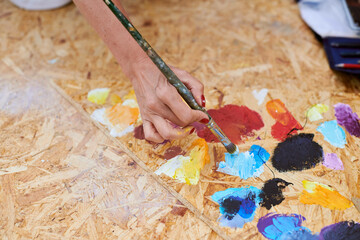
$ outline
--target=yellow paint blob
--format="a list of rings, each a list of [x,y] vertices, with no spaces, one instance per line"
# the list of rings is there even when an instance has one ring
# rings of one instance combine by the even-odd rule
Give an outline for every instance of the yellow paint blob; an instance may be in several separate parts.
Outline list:
[[[208,163],[210,162],[210,158],[208,152],[208,146],[205,140],[203,139],[196,139],[192,144],[189,150],[191,149],[190,154],[190,158],[183,162],[183,165],[175,171],[175,173],[174,178],[179,179],[181,179],[190,185],[190,184],[193,185],[198,183],[200,176],[200,172],[203,167]]]
[[[122,98],[125,100],[130,100],[128,99],[136,100],[136,96],[134,90],[132,90],[134,89],[130,90],[128,94],[127,94]]]
[[[190,185],[194,185],[197,184],[200,178],[200,174],[201,170],[206,164],[210,162],[210,157],[208,153],[208,145],[204,139],[196,139],[191,145],[188,150],[190,152],[189,156],[185,156],[179,155],[169,160],[158,169],[155,173],[159,175],[164,174],[168,176],[178,180],[181,182],[186,183]]]
[[[317,121],[323,118],[322,115],[324,113],[328,111],[329,109],[328,105],[322,104],[316,104],[309,108],[306,114],[308,118],[311,122],[313,121]]]
[[[139,114],[139,109],[137,108],[133,108],[128,106],[124,106],[120,103],[117,104],[110,108],[106,109],[105,113],[106,117],[111,124],[115,126],[116,125],[120,124],[121,125],[126,125],[128,126],[134,123],[135,123],[138,118]]]
[[[123,102],[121,98],[121,97],[116,94],[112,94],[110,98],[110,101],[112,105],[115,105],[119,103],[121,104]]]
[[[344,210],[352,206],[354,204],[343,196],[340,193],[328,186],[320,183],[303,180],[303,185],[304,189],[300,196],[300,202],[307,204],[317,204],[330,209],[335,210]]]
[[[96,88],[98,89],[94,89],[88,92],[87,99],[91,102],[98,104],[105,104],[107,98],[109,94],[110,90],[109,88]]]

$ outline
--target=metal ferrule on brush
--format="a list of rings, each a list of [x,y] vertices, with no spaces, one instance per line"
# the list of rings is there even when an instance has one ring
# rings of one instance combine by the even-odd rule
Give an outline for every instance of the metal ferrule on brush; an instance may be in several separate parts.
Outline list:
[[[229,153],[233,153],[236,152],[237,148],[226,136],[220,128],[210,116],[208,114],[209,118],[209,122],[206,124],[207,126],[210,130],[220,141],[225,147]]]

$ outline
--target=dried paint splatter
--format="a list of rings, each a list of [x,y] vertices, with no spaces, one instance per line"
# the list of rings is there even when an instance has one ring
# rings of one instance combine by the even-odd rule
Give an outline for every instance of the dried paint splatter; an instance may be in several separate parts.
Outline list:
[[[261,190],[263,190],[262,191],[259,196],[261,198],[261,202],[260,204],[261,206],[266,208],[266,209],[270,210],[272,206],[275,206],[280,204],[285,198],[283,195],[283,191],[288,185],[293,184],[279,178],[274,178],[267,181],[266,181],[264,185]]]
[[[285,141],[278,144],[274,151],[274,154],[272,158],[272,164],[277,170],[281,172],[294,170],[299,171],[312,168],[322,161],[323,157],[323,150],[321,146],[317,143],[313,141],[314,134],[304,134],[303,133],[287,138]]]
[[[291,240],[314,240],[319,238],[315,235],[313,235],[309,229],[301,225],[305,219],[303,216],[295,214],[282,214],[270,213],[259,219],[257,226],[259,232],[265,237],[269,239],[276,240],[286,240],[284,239]]]
[[[230,139],[233,143],[237,144],[241,143],[243,139],[247,137],[254,136],[253,131],[261,129],[264,125],[261,116],[256,112],[244,106],[230,105],[226,105],[219,109],[212,109],[208,110],[208,112],[219,126]],[[204,138],[208,142],[219,142],[219,140],[213,135],[209,129],[204,127],[200,128],[195,126],[199,137]]]
[[[319,235],[319,239],[324,240],[359,240],[360,238],[360,224],[353,221],[345,221],[337,223],[325,227],[323,228],[322,229]]]
[[[198,139],[193,142],[188,150],[190,152],[189,156],[178,155],[174,157],[169,160],[158,169],[155,173],[158,175],[164,174],[170,177],[178,180],[181,182],[193,185],[198,183],[200,176],[200,171],[206,164],[210,162],[210,158],[208,152],[208,146],[204,139]]]
[[[330,168],[330,169],[339,170],[344,170],[344,166],[342,162],[338,157],[336,153],[329,153],[325,155],[323,163],[324,166]]]
[[[317,204],[329,209],[336,210],[344,210],[352,206],[352,202],[343,196],[338,192],[330,187],[324,184],[304,180],[303,183],[304,190],[302,192],[300,196],[300,202],[307,204]]]
[[[287,109],[282,101],[278,99],[276,99],[268,102],[267,101],[266,107],[268,112],[276,121],[276,122],[272,127],[271,133],[274,138],[280,141],[282,141],[287,138],[290,134],[294,134],[298,132],[295,130],[300,130],[303,128],[302,127],[289,111]]]
[[[349,105],[341,103],[337,103],[339,104],[334,105],[335,112],[335,116],[337,119],[337,123],[345,128],[349,133],[351,135],[358,137],[360,137],[360,119],[356,113],[354,113]]]
[[[270,155],[265,149],[257,145],[251,145],[250,151],[239,153],[237,152],[233,154],[225,153],[225,161],[220,162],[217,170],[224,173],[236,176],[238,176],[243,179],[247,179],[251,177],[258,177],[264,171],[263,164],[269,159]]]
[[[131,90],[130,93],[124,97],[125,101],[120,103],[120,102],[109,108],[105,108],[97,109],[91,114],[91,118],[106,126],[110,130],[110,134],[114,137],[120,137],[124,135],[133,131],[135,123],[141,120],[139,112],[138,103],[137,105],[135,94],[134,95]]]
[[[98,89],[94,89],[88,92],[87,99],[91,102],[98,104],[105,104],[106,101],[109,94],[110,90],[109,88],[96,88]]]
[[[325,140],[335,147],[344,148],[347,143],[346,138],[345,131],[339,126],[335,120],[331,121],[328,121],[321,124],[319,126],[317,129],[324,137]]]
[[[309,120],[309,121],[314,122],[312,121],[317,121],[324,118],[323,117],[322,114],[328,111],[329,109],[328,105],[322,104],[318,104],[314,105],[307,110],[306,115]]]
[[[220,226],[236,228],[242,228],[244,224],[253,220],[255,215],[256,210],[259,205],[260,200],[259,195],[261,190],[255,187],[249,186],[251,187],[235,188],[231,188],[221,191],[214,193],[211,197],[213,201],[217,202],[220,206],[220,213],[223,215],[217,220],[220,222]]]

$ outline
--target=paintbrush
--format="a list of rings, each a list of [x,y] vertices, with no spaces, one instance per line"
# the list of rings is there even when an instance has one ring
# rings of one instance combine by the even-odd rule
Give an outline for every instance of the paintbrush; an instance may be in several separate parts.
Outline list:
[[[219,127],[208,113],[205,108],[201,107],[196,101],[192,94],[189,90],[180,80],[149,44],[141,35],[125,16],[114,4],[111,0],[103,0],[109,8],[131,35],[145,52],[163,74],[167,79],[170,84],[174,86],[185,101],[192,109],[201,111],[205,113],[209,117],[209,121],[206,125],[210,130],[220,141],[225,147],[228,152],[232,154],[238,151],[238,149],[236,145],[232,143],[229,139]]]

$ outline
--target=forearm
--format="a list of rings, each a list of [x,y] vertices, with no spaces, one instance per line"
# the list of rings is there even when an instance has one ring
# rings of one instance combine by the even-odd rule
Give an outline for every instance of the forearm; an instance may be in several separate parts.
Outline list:
[[[131,79],[134,74],[135,66],[140,62],[148,62],[149,60],[146,55],[138,44],[127,31],[113,14],[103,1],[104,0],[74,0],[74,2],[83,15],[97,32],[111,51],[126,75]],[[117,7],[126,15],[127,15],[119,0],[113,0]]]

